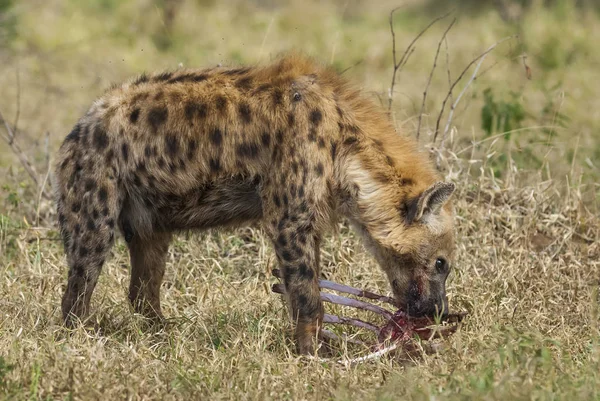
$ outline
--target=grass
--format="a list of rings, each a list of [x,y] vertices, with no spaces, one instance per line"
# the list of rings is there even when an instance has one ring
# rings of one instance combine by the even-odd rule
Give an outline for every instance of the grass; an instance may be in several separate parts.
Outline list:
[[[478,79],[457,108],[452,139],[441,161],[448,178],[457,183],[457,262],[448,284],[451,307],[469,312],[469,317],[440,353],[371,362],[350,368],[304,360],[294,355],[285,307],[279,297],[269,292],[275,257],[262,231],[249,228],[179,235],[170,250],[162,301],[171,325],[162,330],[148,330],[142,318],[132,314],[127,301],[128,257],[124,242],[119,239],[91,302],[98,330],[77,329],[68,336],[60,325],[60,299],[66,280],[66,268],[52,203],[38,197],[28,178],[4,144],[0,149],[0,391],[4,399],[405,399],[417,400],[600,399],[600,322],[599,317],[600,255],[598,197],[600,122],[594,78],[598,61],[592,38],[598,37],[598,16],[568,9],[560,14],[552,9],[525,14],[519,26],[505,24],[495,13],[484,11],[474,15],[461,15],[448,40],[450,69],[454,78],[474,56],[499,39],[519,31],[522,41],[503,46],[489,56],[481,70],[500,62]],[[391,74],[390,38],[387,17],[395,2],[359,3],[286,2],[272,8],[267,2],[185,1],[168,35],[155,2],[87,1],[16,2],[10,10],[15,32],[0,50],[2,56],[0,109],[11,122],[19,108],[19,141],[40,172],[45,170],[45,134],[48,130],[50,154],[95,96],[111,83],[146,70],[228,62],[258,62],[288,48],[299,48],[339,67],[367,89],[385,97]],[[336,281],[389,293],[386,279],[343,221],[337,234],[327,237],[321,254],[323,274]],[[437,44],[445,26],[440,23],[425,35],[399,77],[392,115],[400,129],[412,135]],[[494,93],[494,107],[509,111],[516,100],[527,113],[511,135],[480,127],[487,87]],[[423,121],[422,144],[427,144],[448,84],[443,45],[437,72],[433,76]],[[400,51],[433,16],[409,5],[395,16]],[[526,50],[533,80],[525,78],[519,46]],[[343,357],[362,352],[348,347],[339,351]],[[15,77],[18,65],[20,90]]]

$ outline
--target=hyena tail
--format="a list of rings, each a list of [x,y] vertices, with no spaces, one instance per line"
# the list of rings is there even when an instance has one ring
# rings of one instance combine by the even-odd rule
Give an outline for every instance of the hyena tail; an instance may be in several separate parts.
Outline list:
[[[60,149],[54,177],[59,225],[69,268],[68,273],[68,284],[62,300],[62,313],[66,325],[70,327],[87,317],[91,296],[106,258],[114,242],[115,229],[122,203],[122,192],[119,187],[115,169],[107,161],[105,155],[94,151],[82,143],[86,138],[80,137],[77,125],[74,130],[67,138]]]

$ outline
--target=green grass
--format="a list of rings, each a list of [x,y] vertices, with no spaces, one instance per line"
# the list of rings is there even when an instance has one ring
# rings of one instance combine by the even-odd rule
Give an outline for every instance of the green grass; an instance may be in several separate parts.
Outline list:
[[[127,301],[128,257],[125,244],[119,239],[91,302],[98,330],[77,329],[69,335],[62,329],[59,304],[66,280],[66,267],[52,202],[42,198],[4,141],[0,147],[0,399],[402,399],[549,400],[600,399],[599,242],[600,118],[596,79],[600,60],[594,39],[600,34],[599,14],[579,11],[562,1],[561,7],[524,12],[518,22],[506,23],[490,8],[461,14],[448,36],[448,57],[443,44],[427,98],[420,142],[429,147],[441,104],[448,90],[448,67],[454,80],[469,61],[499,39],[519,32],[520,40],[507,41],[490,54],[480,70],[486,72],[475,81],[459,104],[440,161],[449,179],[457,183],[457,263],[448,283],[451,308],[469,311],[469,317],[440,353],[387,358],[351,367],[305,360],[294,355],[286,309],[280,298],[270,292],[270,269],[276,266],[273,252],[261,230],[245,229],[178,236],[171,246],[161,301],[170,326],[160,331],[147,330],[143,319],[132,314]],[[42,176],[47,172],[45,133],[49,132],[49,156],[91,102],[109,85],[145,71],[169,68],[266,61],[285,50],[299,49],[337,67],[386,105],[392,70],[391,40],[387,18],[396,2],[238,1],[185,0],[170,26],[161,13],[161,1],[38,1],[1,2],[0,21],[10,21],[10,31],[0,30],[0,88],[0,110],[12,126],[18,111],[18,142]],[[415,132],[422,99],[437,46],[449,17],[426,33],[398,77],[391,115],[399,129],[411,136]],[[388,293],[386,278],[343,222],[338,233],[327,237],[322,253],[323,273],[336,281]],[[394,22],[400,54],[423,27],[445,10],[426,8],[415,0],[395,13]],[[341,347],[341,358],[363,354],[365,350]],[[532,80],[525,75],[521,52],[526,52]],[[359,338],[368,339],[367,333],[353,331]]]

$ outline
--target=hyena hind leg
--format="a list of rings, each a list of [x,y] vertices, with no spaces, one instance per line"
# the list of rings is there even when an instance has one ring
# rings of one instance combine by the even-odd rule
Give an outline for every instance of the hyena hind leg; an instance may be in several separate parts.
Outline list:
[[[135,232],[128,243],[130,255],[131,269],[131,278],[129,290],[129,299],[135,311],[150,319],[159,321],[163,319],[160,303],[160,288],[164,274],[169,245],[171,241],[172,234],[168,232],[157,232],[149,234],[148,238],[143,238]]]
[[[114,242],[116,207],[116,201],[109,200],[111,192],[105,187],[100,187],[97,196],[104,201],[104,205],[92,204],[82,205],[83,201],[79,198],[68,203],[64,202],[59,202],[59,220],[69,267],[67,287],[62,299],[62,314],[66,327],[74,327],[79,320],[83,321],[88,316],[90,300],[106,258]],[[95,208],[100,206],[100,212]]]

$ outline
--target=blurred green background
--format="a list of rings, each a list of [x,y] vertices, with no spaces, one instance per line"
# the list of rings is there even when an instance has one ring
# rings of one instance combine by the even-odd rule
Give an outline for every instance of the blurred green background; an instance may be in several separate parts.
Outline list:
[[[212,0],[0,0],[0,110],[10,125],[18,131],[17,141],[43,173],[46,159],[94,99],[110,85],[146,71],[268,61],[284,51],[299,50],[339,69],[387,107],[393,65],[389,15],[392,8],[400,7],[393,15],[399,57],[413,38],[434,18],[452,10],[452,14],[437,23],[420,38],[406,65],[399,72],[393,95],[392,119],[405,134],[414,135],[429,74],[441,35],[453,18],[458,18],[442,46],[425,103],[420,140],[424,146],[432,145],[432,133],[449,87],[471,60],[497,41],[514,34],[519,36],[500,44],[485,60],[476,79],[459,102],[445,146],[461,158],[472,160],[472,165],[491,169],[500,178],[512,169],[532,172],[533,179],[555,179],[580,182],[588,200],[598,200],[600,173],[600,112],[597,39],[600,35],[600,4],[590,0],[463,0],[459,1],[427,0],[389,1],[347,0],[343,1],[283,0],[220,1]],[[4,188],[9,192],[22,191],[28,185],[20,166],[4,141],[0,143],[0,154]],[[473,72],[471,68],[455,88],[452,100],[462,89]],[[443,128],[450,108],[448,103],[442,121]]]

